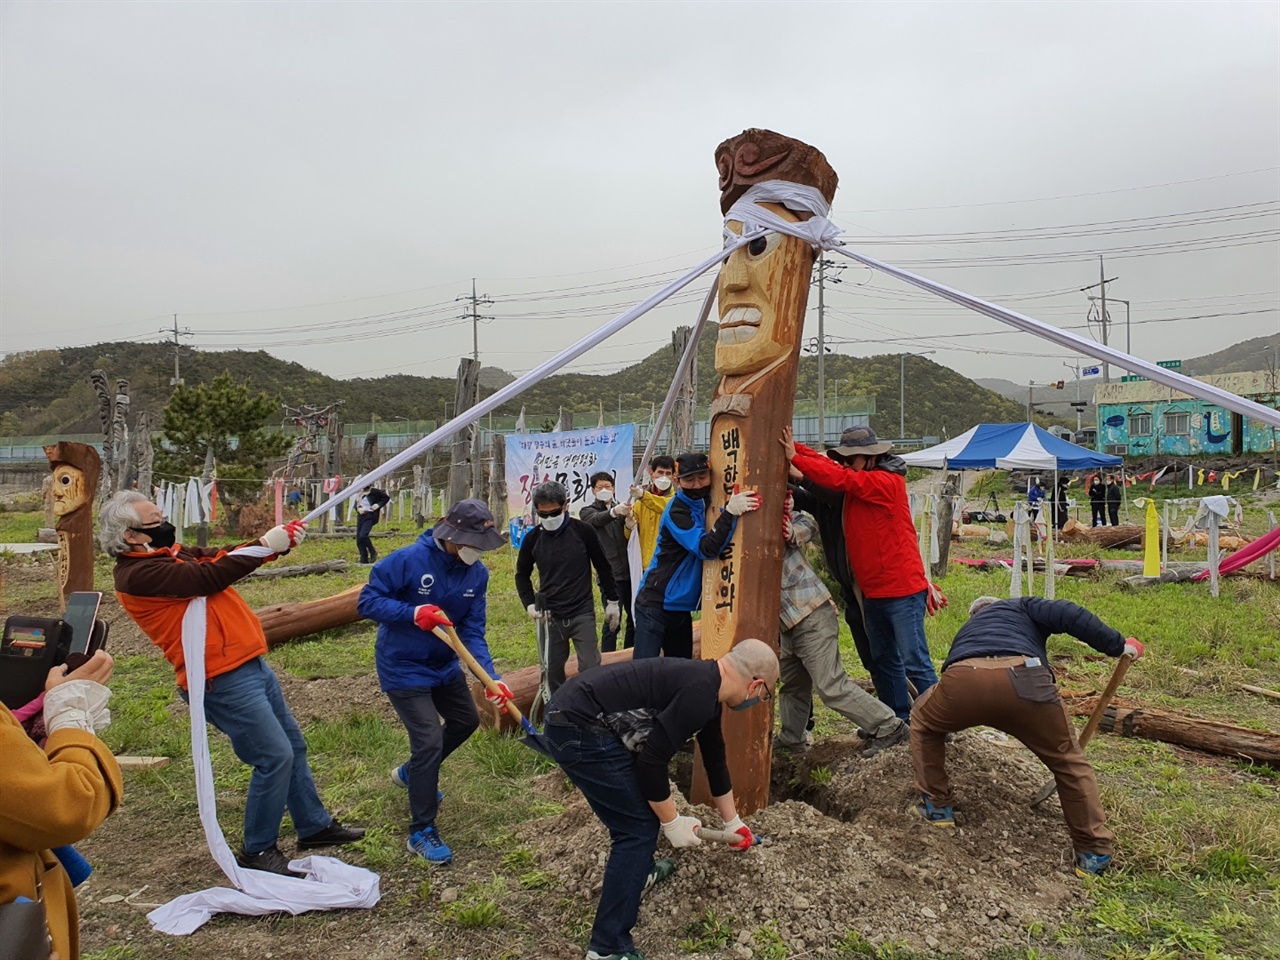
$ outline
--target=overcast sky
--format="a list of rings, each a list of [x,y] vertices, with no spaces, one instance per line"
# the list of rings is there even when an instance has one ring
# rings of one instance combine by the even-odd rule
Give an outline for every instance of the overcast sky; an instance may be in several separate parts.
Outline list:
[[[516,371],[530,368],[712,253],[721,242],[714,146],[749,126],[769,127],[820,147],[842,178],[832,215],[861,250],[1059,325],[1085,324],[1089,304],[1079,288],[1098,280],[1097,252],[1108,251],[1109,296],[1131,300],[1133,353],[1151,360],[1184,358],[1280,329],[1280,11],[1277,3],[310,3],[63,3],[0,6],[0,349],[7,352],[120,339],[157,339],[174,314],[199,348],[258,347],[340,378],[398,372],[452,376],[473,335],[454,298],[477,289],[495,300],[479,332],[482,361]],[[827,332],[845,354],[923,351],[970,376],[1066,378],[1060,349],[851,265],[830,293]],[[703,283],[577,362],[573,369],[603,373],[644,357],[692,319]],[[1124,345],[1124,306],[1116,306],[1112,344]]]

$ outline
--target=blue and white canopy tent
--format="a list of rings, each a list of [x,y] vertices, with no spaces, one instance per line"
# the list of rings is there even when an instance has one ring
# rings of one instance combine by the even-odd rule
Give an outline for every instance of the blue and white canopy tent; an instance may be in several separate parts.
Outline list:
[[[902,457],[909,465],[939,469],[1015,469],[1053,471],[1055,478],[1051,496],[1056,496],[1058,472],[1123,466],[1121,457],[1096,452],[1061,439],[1032,423],[1013,424],[980,424],[942,444],[906,454]],[[1046,597],[1054,596],[1053,536],[1046,531],[1048,550],[1046,558]],[[1020,595],[1020,547],[1024,542],[1019,529],[1015,528],[1014,562],[1016,567],[1010,595]],[[1029,579],[1031,566],[1029,555],[1027,561]],[[1017,519],[1019,526],[1026,521]]]

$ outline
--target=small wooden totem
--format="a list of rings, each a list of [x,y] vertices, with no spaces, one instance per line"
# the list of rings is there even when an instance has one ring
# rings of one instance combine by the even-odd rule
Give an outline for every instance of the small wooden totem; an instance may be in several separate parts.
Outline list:
[[[101,467],[101,457],[91,445],[72,442],[61,442],[44,447],[53,474],[50,492],[59,548],[58,563],[59,596],[64,609],[69,593],[93,590],[94,548],[93,499],[98,487]]]
[[[768,233],[733,252],[720,272],[718,294],[720,325],[714,364],[721,378],[712,397],[710,432],[713,507],[722,507],[736,486],[759,489],[764,500],[761,509],[741,517],[728,556],[704,565],[701,657],[716,660],[742,639],[755,637],[778,648],[781,579],[784,548],[781,529],[788,468],[779,440],[783,427],[791,424],[806,305],[816,251],[805,240],[778,233]],[[752,184],[776,180],[816,187],[830,204],[838,178],[818,149],[768,130],[751,129],[719,145],[716,154],[724,215]],[[745,814],[768,804],[773,718],[771,708],[724,713],[723,728],[738,807]],[[762,204],[785,221],[798,222],[812,216],[775,203]],[[710,798],[700,764],[696,766],[694,799],[704,802]],[[741,235],[742,223],[729,219],[728,230]]]

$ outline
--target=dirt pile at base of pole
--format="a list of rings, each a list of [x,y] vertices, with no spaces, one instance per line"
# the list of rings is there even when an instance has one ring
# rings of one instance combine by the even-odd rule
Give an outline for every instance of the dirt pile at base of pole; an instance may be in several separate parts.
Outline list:
[[[638,947],[651,960],[689,956],[688,941],[703,938],[702,956],[725,957],[792,956],[837,956],[857,943],[899,943],[917,951],[943,951],[963,957],[984,958],[995,947],[1028,943],[1031,924],[1052,928],[1084,904],[1082,884],[1070,869],[1071,846],[1056,798],[1033,811],[1028,803],[1049,773],[1019,744],[970,730],[948,746],[948,767],[956,797],[956,828],[929,826],[905,811],[915,801],[910,755],[905,746],[865,761],[856,756],[859,740],[827,740],[803,754],[775,759],[774,804],[746,820],[766,841],[745,854],[709,845],[673,852],[679,865],[675,875],[646,895],[635,934]],[[595,905],[609,844],[607,834],[578,792],[563,792],[564,777],[558,771],[543,778],[538,788],[560,796],[566,812],[525,826],[522,837],[539,852],[542,869],[556,876],[564,893]],[[719,827],[716,813],[681,803],[681,809]],[[723,926],[708,939],[707,911]],[[673,850],[660,837],[658,856],[672,856]]]

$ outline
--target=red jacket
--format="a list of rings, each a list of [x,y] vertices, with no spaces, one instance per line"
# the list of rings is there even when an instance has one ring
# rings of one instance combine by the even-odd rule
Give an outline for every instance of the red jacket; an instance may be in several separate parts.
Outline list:
[[[928,585],[917,543],[917,533],[909,508],[905,479],[900,475],[882,470],[853,471],[797,442],[794,464],[804,475],[823,487],[844,493],[843,525],[852,573],[865,596],[875,599],[887,599],[912,595],[926,589]]]

